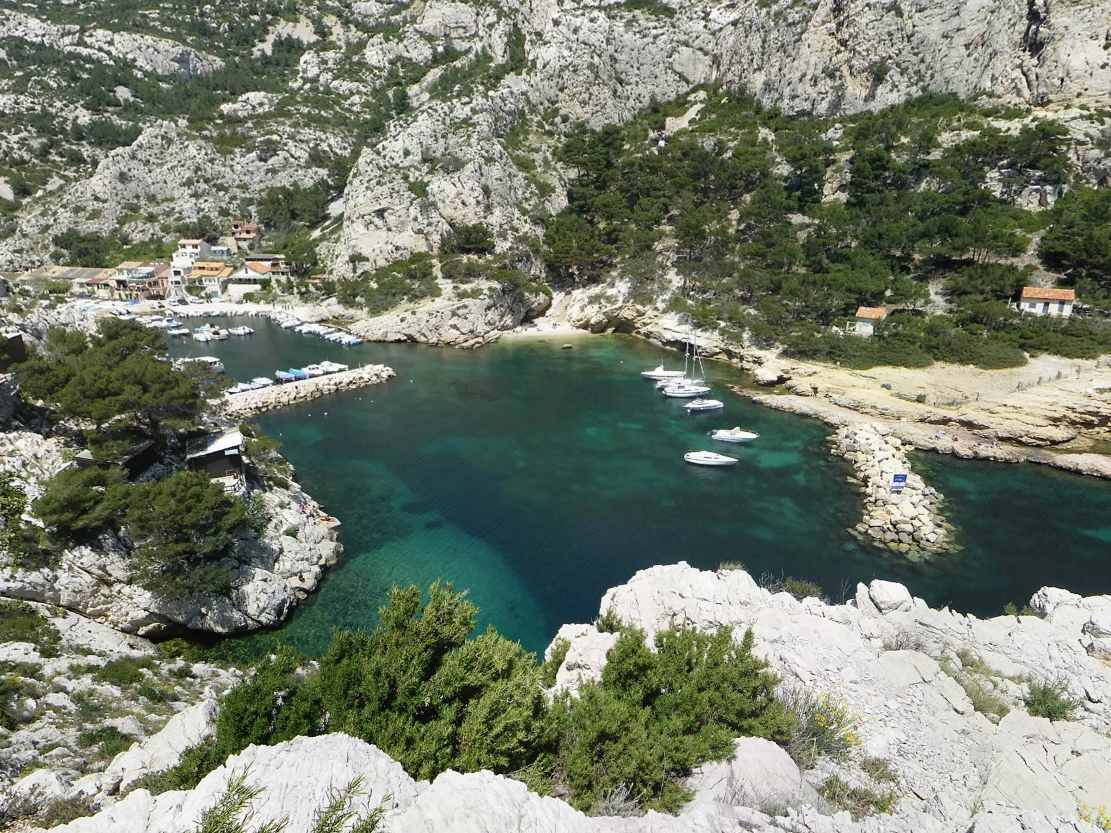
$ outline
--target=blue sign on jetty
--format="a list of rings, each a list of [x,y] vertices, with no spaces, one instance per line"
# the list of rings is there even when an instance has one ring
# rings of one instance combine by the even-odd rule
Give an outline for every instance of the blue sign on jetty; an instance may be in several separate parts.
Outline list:
[[[908,476],[905,472],[900,474],[894,474],[892,478],[891,491],[894,492],[901,492],[905,488]]]

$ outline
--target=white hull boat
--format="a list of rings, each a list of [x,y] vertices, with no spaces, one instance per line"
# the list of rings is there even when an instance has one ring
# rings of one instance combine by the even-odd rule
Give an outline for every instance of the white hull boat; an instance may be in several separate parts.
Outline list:
[[[193,339],[198,342],[210,342],[215,340],[215,337],[209,332],[197,332],[193,334]]]
[[[683,406],[690,413],[719,410],[724,408],[724,404],[721,400],[697,398]]]
[[[716,429],[708,433],[712,439],[724,442],[737,443],[751,442],[759,437],[758,433],[741,430],[738,426],[731,429]]]
[[[693,451],[684,454],[684,460],[688,463],[704,466],[722,467],[736,465],[738,461],[736,458],[708,451]]]
[[[227,332],[231,335],[240,336],[244,336],[254,334],[254,329],[246,326],[231,327]]]
[[[682,384],[688,384],[686,385],[694,384],[694,381],[685,377],[681,377],[682,378],[660,380],[656,384],[656,389],[661,391],[665,388],[673,385]]]
[[[662,391],[664,396],[670,398],[694,398],[703,396],[711,392],[711,388],[699,382],[689,382],[687,383],[678,383],[666,386]]]
[[[250,381],[258,388],[268,387],[275,384],[274,380],[266,377],[256,377]]]
[[[640,372],[643,377],[652,380],[677,380],[685,377],[685,371],[673,370],[666,370],[662,363],[657,368]]]

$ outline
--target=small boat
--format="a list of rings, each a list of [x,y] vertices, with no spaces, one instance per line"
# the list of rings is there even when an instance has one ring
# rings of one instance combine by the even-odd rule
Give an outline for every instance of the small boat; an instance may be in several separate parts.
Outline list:
[[[716,429],[708,433],[712,439],[725,442],[738,443],[749,442],[758,438],[760,434],[753,432],[745,431],[735,426],[733,429]]]
[[[662,363],[654,369],[642,371],[641,376],[648,379],[655,380],[665,380],[680,379],[685,376],[685,371],[675,370],[666,370]]]
[[[719,467],[736,465],[738,460],[735,458],[709,451],[693,451],[684,454],[684,460],[688,463],[696,465]]]
[[[202,333],[210,333],[213,329],[211,325],[205,324],[194,329],[194,332],[199,334]]]
[[[182,362],[202,362],[208,364],[216,373],[224,373],[225,367],[218,357],[210,356],[201,356],[199,357],[189,357],[181,359]]]
[[[228,339],[228,331],[224,329],[214,329],[211,333],[213,340],[223,341]]]
[[[190,330],[184,327],[167,330],[167,335],[172,336],[186,336],[190,335]]]
[[[317,377],[325,375],[327,371],[326,371],[318,364],[311,364],[300,369],[308,376],[311,377]]]
[[[295,380],[301,380],[309,378],[308,374],[304,370],[300,369],[293,368],[289,368],[287,372]]]
[[[684,377],[673,379],[665,379],[657,382],[655,386],[657,390],[662,390],[669,386],[677,384],[693,384],[693,380]]]
[[[244,336],[254,334],[254,329],[246,326],[237,326],[227,330],[228,334],[236,336]]]
[[[274,380],[266,377],[255,377],[250,381],[259,388],[268,387],[275,384]]]
[[[666,386],[662,391],[663,395],[670,398],[691,398],[700,397],[711,392],[711,388],[700,381],[697,380],[692,382],[677,383]]]
[[[719,410],[724,408],[724,404],[721,400],[697,398],[685,404],[684,408],[690,413]]]
[[[275,372],[275,380],[279,383],[293,382],[296,377],[285,371],[279,370]]]
[[[198,342],[210,342],[216,340],[215,336],[210,332],[194,332],[193,339]]]
[[[327,373],[332,373],[345,371],[349,370],[349,365],[328,361],[323,361],[319,363],[319,367],[323,369]]]

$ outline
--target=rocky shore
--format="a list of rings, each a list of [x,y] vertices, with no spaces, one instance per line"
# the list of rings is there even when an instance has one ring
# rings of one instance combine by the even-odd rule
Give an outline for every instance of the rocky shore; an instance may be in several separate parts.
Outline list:
[[[233,419],[243,419],[288,405],[309,401],[336,392],[382,383],[396,375],[392,369],[383,365],[369,365],[349,370],[287,383],[257,390],[226,394],[226,415]]]
[[[936,509],[943,496],[912,472],[902,443],[886,425],[866,423],[842,427],[830,439],[833,454],[842,457],[853,466],[855,473],[851,480],[860,484],[865,506],[863,521],[850,530],[859,537],[865,537],[877,545],[902,553],[912,560],[919,560],[931,553],[952,548],[953,543],[949,535],[951,528]],[[894,480],[896,475],[905,475],[901,490],[895,491]]]
[[[528,830],[579,833],[722,833],[739,830],[792,833],[1097,833],[1101,828],[1081,819],[1111,805],[1111,671],[1098,657],[1110,634],[1111,597],[1085,597],[1044,587],[1029,601],[1036,614],[982,619],[928,606],[900,584],[883,581],[857,585],[854,599],[838,605],[761,588],[744,570],[699,571],[683,563],[650,568],[606,593],[598,610],[653,635],[677,623],[709,631],[729,626],[737,639],[751,627],[759,654],[767,658],[782,679],[781,693],[809,692],[856,721],[848,750],[799,764],[784,748],[760,739],[738,738],[733,758],[695,770],[688,783],[695,796],[677,815],[587,817],[558,799],[530,793],[520,781],[486,772],[446,772],[430,782],[416,781],[382,750],[343,734],[302,737],[270,747],[251,746],[205,777],[195,790],[152,795],[142,788],[120,795],[138,772],[172,767],[181,747],[207,737],[216,708],[204,701],[175,718],[167,728],[118,756],[102,773],[75,781],[47,769],[25,776],[8,795],[45,783],[61,799],[81,796],[100,813],[55,829],[59,833],[188,833],[223,792],[233,774],[249,771],[249,783],[267,790],[256,806],[255,824],[289,815],[288,833],[308,833],[328,792],[361,776],[364,793],[352,807],[362,813],[384,806],[382,829],[394,831]],[[618,635],[583,624],[563,626],[556,638],[568,640],[554,688],[574,688],[578,681],[599,678]],[[1039,680],[1060,680],[1076,705],[1071,719],[1054,721],[1032,715],[1024,699]],[[826,798],[829,783],[843,783],[859,793],[887,789],[891,801],[864,818],[839,809]]]

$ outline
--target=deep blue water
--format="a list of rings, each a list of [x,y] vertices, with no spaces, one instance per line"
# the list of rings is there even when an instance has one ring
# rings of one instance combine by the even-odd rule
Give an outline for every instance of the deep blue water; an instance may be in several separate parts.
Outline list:
[[[1029,465],[1007,466],[924,455],[921,472],[948,497],[945,507],[964,549],[921,566],[855,541],[845,529],[859,521],[860,508],[843,463],[827,454],[826,425],[759,407],[717,385],[714,395],[726,402],[725,412],[688,417],[679,402],[662,398],[638,372],[677,355],[632,338],[575,338],[573,350],[559,350],[562,339],[507,341],[475,352],[381,343],[345,348],[283,330],[262,319],[233,320],[256,328],[256,336],[210,344],[175,343],[174,355],[219,355],[233,378],[244,379],[322,360],[391,365],[399,376],[390,382],[267,414],[256,421],[281,442],[305,489],[342,521],[346,555],[313,599],[281,629],[280,638],[314,654],[326,647],[333,627],[371,628],[390,586],[452,581],[482,608],[481,626],[490,623],[531,650],[542,650],[561,623],[591,621],[604,591],[647,566],[684,560],[703,569],[738,560],[752,572],[793,575],[818,582],[832,598],[874,577],[897,579],[931,603],[983,615],[1000,613],[1006,601],[1024,602],[1040,585],[1055,584],[1083,593],[1111,592],[1111,484]],[[685,450],[714,447],[742,458],[734,469],[702,469],[683,464]],[[705,431],[738,425],[762,434],[751,446],[720,448]],[[740,371],[712,363],[706,367],[712,382],[744,381]]]

